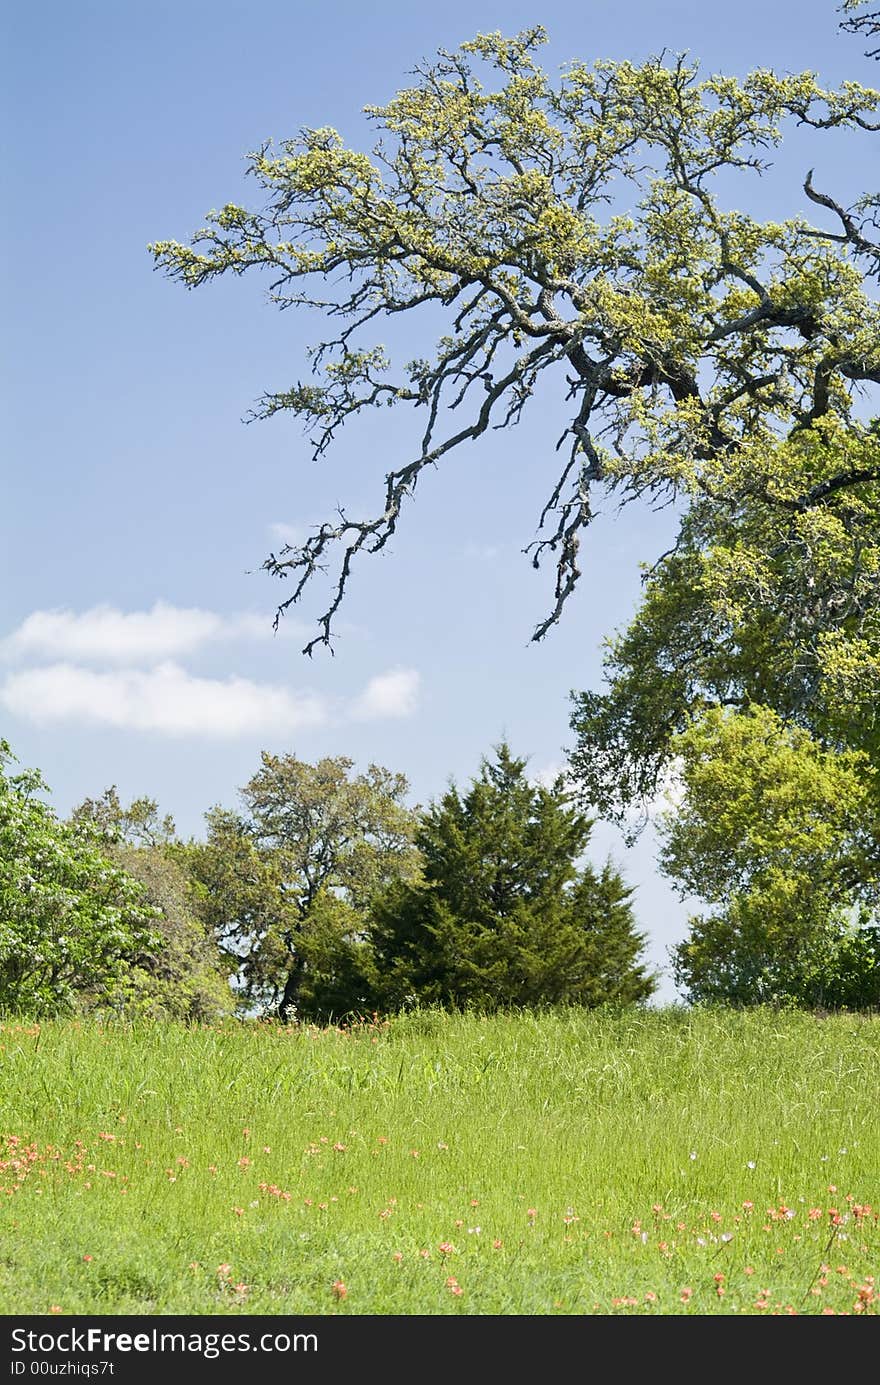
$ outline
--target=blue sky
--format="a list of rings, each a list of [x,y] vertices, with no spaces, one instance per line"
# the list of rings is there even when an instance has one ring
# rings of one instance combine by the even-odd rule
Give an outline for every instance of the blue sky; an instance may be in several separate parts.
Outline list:
[[[464,784],[503,735],[539,774],[565,762],[570,690],[599,684],[602,640],[628,619],[639,596],[639,562],[656,558],[671,533],[672,514],[631,510],[601,516],[584,553],[584,577],[562,623],[538,646],[528,636],[551,602],[551,572],[534,573],[523,553],[552,478],[554,432],[538,407],[516,431],[482,438],[424,478],[390,551],[361,565],[343,611],[336,655],[300,656],[314,602],[272,634],[271,617],[285,590],[258,569],[269,548],[329,516],[339,504],[366,511],[404,443],[382,416],[357,425],[319,466],[291,418],[245,427],[240,421],[261,391],[285,387],[305,372],[305,347],[323,336],[320,319],[274,312],[264,301],[264,284],[245,278],[188,294],[152,271],[148,242],[187,238],[211,208],[250,196],[243,156],[268,138],[284,139],[305,125],[334,125],[352,145],[371,143],[361,107],[389,99],[417,60],[483,31],[545,24],[551,40],[541,59],[551,69],[572,58],[630,58],[685,50],[713,71],[817,69],[825,82],[877,79],[857,40],[837,33],[834,0],[741,0],[734,10],[700,0],[522,3],[449,0],[443,6],[261,3],[48,3],[9,9],[6,18],[2,282],[7,324],[3,429],[7,462],[0,506],[0,731],[23,763],[41,767],[60,813],[114,782],[124,797],[151,794],[185,834],[199,834],[209,805],[228,803],[258,765],[260,750],[350,755],[360,767],[374,761],[407,773],[417,803],[441,793],[450,775]],[[748,187],[748,208],[769,217],[800,212],[805,170],[846,201],[864,188],[864,145],[850,137],[792,139],[767,178]],[[656,965],[685,930],[687,911],[656,873],[652,833],[628,852],[612,827],[593,832],[597,860],[610,851],[637,889],[637,913]],[[659,996],[675,995],[667,976]]]

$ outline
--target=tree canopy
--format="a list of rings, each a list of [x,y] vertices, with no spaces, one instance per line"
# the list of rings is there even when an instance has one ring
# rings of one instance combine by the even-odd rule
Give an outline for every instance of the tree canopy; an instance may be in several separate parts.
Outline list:
[[[47,788],[38,771],[8,772],[12,757],[9,745],[0,739],[0,1010],[41,1017],[80,1008],[124,1007],[131,965],[146,951],[161,948],[162,939],[156,925],[158,911],[152,907],[141,885],[108,857],[99,832],[88,822],[66,823],[58,819],[41,796]]]
[[[208,921],[209,908],[206,893],[194,879],[188,863],[193,847],[179,841],[172,816],[160,814],[157,801],[144,795],[124,805],[114,784],[97,799],[87,798],[71,812],[72,824],[88,824],[99,833],[105,855],[141,886],[143,897],[155,913],[155,941],[131,956],[117,1006],[129,1016],[197,1022],[213,1020],[231,1012],[235,1001],[229,985],[229,968]]]
[[[316,969],[323,975],[322,992],[337,985],[328,974],[328,946],[345,963],[348,942],[366,928],[366,911],[375,894],[396,878],[411,876],[418,868],[418,854],[413,846],[415,816],[403,801],[409,786],[404,776],[373,764],[362,774],[353,774],[353,761],[344,756],[324,757],[313,765],[294,756],[262,753],[260,767],[241,791],[243,813],[216,808],[208,814],[208,840],[191,848],[190,865],[206,892],[207,917],[230,957],[237,961],[245,994],[253,1004],[276,1007],[281,1019],[292,1017],[309,997]]]
[[[422,817],[416,839],[424,864],[419,879],[395,884],[373,904],[369,937],[378,1008],[395,1009],[419,1003],[486,1010],[518,1005],[627,1003],[647,998],[654,990],[654,979],[639,962],[644,940],[634,927],[630,891],[610,863],[600,873],[581,863],[592,822],[572,807],[561,779],[551,788],[529,783],[525,764],[502,743],[463,796],[453,785]]]
[[[620,821],[654,795],[672,759],[672,739],[711,706],[745,709],[754,704],[770,706],[785,722],[804,727],[825,746],[861,750],[877,761],[880,740],[880,428],[852,429],[838,420],[825,419],[776,446],[742,448],[735,467],[725,463],[712,498],[697,501],[682,522],[678,544],[647,577],[641,607],[628,628],[609,643],[605,664],[608,688],[575,695],[571,725],[578,738],[570,761],[586,800]],[[846,470],[862,480],[850,486],[836,484]]]
[[[880,1005],[880,927],[873,915],[880,896],[880,822],[877,815],[877,769],[863,752],[824,750],[803,728],[787,725],[770,709],[754,706],[745,713],[713,708],[673,741],[684,794],[678,809],[661,817],[662,863],[682,894],[697,894],[713,907],[709,914],[691,919],[691,935],[672,951],[676,977],[691,999],[749,1003],[792,1001],[813,1006],[867,1008]]]
[[[155,847],[169,845],[177,840],[176,826],[170,814],[160,815],[157,801],[146,796],[134,799],[127,807],[121,801],[116,784],[110,786],[97,799],[87,798],[73,809],[71,816],[73,822],[88,821],[98,828],[110,842],[120,842],[136,847]]]
[[[380,135],[371,154],[348,148],[336,130],[325,126],[253,152],[248,165],[263,202],[255,211],[229,202],[186,245],[165,239],[151,246],[156,265],[191,289],[222,275],[265,271],[273,303],[324,315],[331,329],[312,353],[312,375],[264,394],[253,416],[293,413],[311,433],[315,456],[325,453],[344,424],[373,407],[412,407],[425,420],[420,444],[406,463],[389,471],[374,515],[325,521],[302,543],[269,555],[263,567],[293,584],[279,612],[296,601],[336,554],[336,573],[318,629],[305,651],[327,644],[356,559],[384,548],[424,470],[489,428],[514,426],[543,381],[542,408],[558,412],[547,443],[562,455],[550,475],[535,539],[526,550],[536,568],[548,557],[556,567],[552,603],[532,636],[539,640],[558,619],[579,577],[578,549],[595,509],[594,492],[725,507],[746,473],[780,523],[862,495],[879,477],[869,431],[853,401],[861,389],[880,382],[879,310],[864,281],[880,267],[880,249],[869,233],[876,197],[846,209],[806,173],[803,205],[784,221],[763,221],[725,204],[730,174],[760,174],[788,127],[876,132],[880,94],[853,81],[826,91],[811,73],[779,76],[762,67],[743,78],[708,76],[683,57],[632,62],[570,62],[556,82],[536,62],[545,33],[539,26],[512,37],[486,33],[415,68],[415,84],[366,112]],[[842,428],[852,444],[817,476],[802,467],[782,495],[762,481],[760,461],[806,433],[822,438]],[[431,333],[439,315],[447,330],[416,359],[396,364],[374,337],[380,323],[402,315]]]

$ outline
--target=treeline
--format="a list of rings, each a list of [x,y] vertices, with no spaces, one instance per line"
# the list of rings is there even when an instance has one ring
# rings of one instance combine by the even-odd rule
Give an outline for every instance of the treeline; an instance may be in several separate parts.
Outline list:
[[[38,771],[17,772],[9,746],[0,741],[0,1011],[32,1015],[96,1011],[199,1022],[234,1013],[323,1022],[428,1004],[490,1011],[501,1007],[642,1002],[656,990],[632,908],[632,890],[611,862],[599,870],[584,862],[594,820],[563,776],[550,787],[532,782],[506,743],[496,748],[463,793],[454,785],[425,809],[409,807],[407,778],[375,764],[361,773],[342,755],[308,763],[291,754],[265,754],[234,809],[216,806],[206,813],[205,838],[184,840],[148,796],[123,804],[115,787],[79,805],[65,822],[48,808]],[[877,836],[873,781],[857,753],[827,750],[764,707],[743,713],[711,710],[672,742],[676,755],[675,804],[659,815],[660,867],[682,894],[704,898],[710,909],[689,919],[688,934],[670,953],[675,981],[690,1002],[860,1010],[880,1008],[880,935],[875,898]]]
[[[0,1011],[39,1016],[78,1011],[205,1022],[233,1012],[321,1022],[427,1004],[492,1011],[501,1007],[639,1002],[650,997],[657,983],[643,963],[644,938],[635,927],[630,890],[611,863],[599,870],[582,863],[592,821],[572,806],[561,779],[549,788],[528,781],[526,763],[501,744],[463,794],[454,785],[425,811],[406,806],[406,777],[375,765],[359,775],[347,757],[323,758],[313,765],[289,755],[262,754],[260,767],[241,791],[238,811],[215,807],[206,814],[206,839],[183,841],[155,801],[144,796],[124,806],[114,786],[79,805],[65,822],[40,797],[46,786],[37,772],[14,773],[10,748],[3,744],[0,765]]]

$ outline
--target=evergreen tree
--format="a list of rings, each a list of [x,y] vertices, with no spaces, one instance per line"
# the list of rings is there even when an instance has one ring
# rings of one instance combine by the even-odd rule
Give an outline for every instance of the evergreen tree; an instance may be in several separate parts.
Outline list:
[[[374,904],[370,934],[378,1008],[396,1009],[415,1002],[491,1010],[510,1005],[532,1006],[562,1002],[594,1005],[606,1001],[632,1002],[648,997],[655,983],[638,962],[644,939],[634,929],[629,890],[610,864],[599,875],[589,866],[577,867],[589,839],[592,821],[571,808],[561,780],[550,789],[527,781],[524,760],[515,758],[503,743],[491,762],[486,759],[464,798],[454,786],[423,815],[416,841],[425,862],[420,880],[396,883]]]

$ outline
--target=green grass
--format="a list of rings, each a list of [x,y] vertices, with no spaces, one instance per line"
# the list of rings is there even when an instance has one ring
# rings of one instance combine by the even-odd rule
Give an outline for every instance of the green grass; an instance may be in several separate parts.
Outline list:
[[[119,1028],[72,1024],[0,1025],[0,1313],[157,1314],[484,1314],[876,1312],[872,1286],[880,1243],[876,1205],[880,1200],[880,1019],[792,1014],[669,1011],[618,1015],[576,1012],[485,1019],[424,1013],[348,1033],[263,1026]]]

